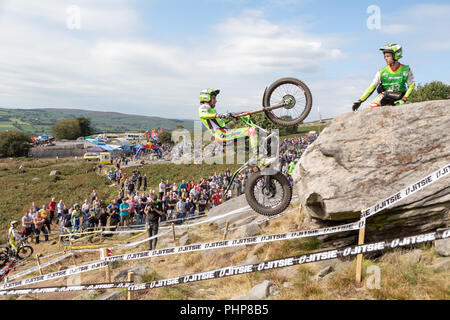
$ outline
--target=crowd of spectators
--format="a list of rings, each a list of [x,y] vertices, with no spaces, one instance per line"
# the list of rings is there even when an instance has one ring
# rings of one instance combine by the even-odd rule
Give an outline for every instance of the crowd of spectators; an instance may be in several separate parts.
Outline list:
[[[146,174],[142,175],[139,170],[135,169],[129,178],[118,166],[115,171],[110,170],[107,174],[109,178],[117,183],[121,187],[118,196],[110,205],[118,208],[124,201],[128,203],[130,208],[123,224],[144,224],[144,204],[152,197],[156,197],[156,201],[161,207],[162,214],[160,221],[191,218],[197,214],[202,215],[208,210],[234,197],[238,197],[245,192],[245,185],[251,174],[253,169],[246,169],[237,176],[227,194],[223,194],[233,175],[229,169],[221,173],[216,172],[208,177],[202,177],[198,182],[193,180],[177,182],[161,179],[157,190],[147,189],[148,182]],[[284,174],[290,175],[289,170],[310,144],[317,139],[316,133],[305,136],[285,139],[280,145],[280,168]]]
[[[228,169],[224,172],[212,174],[208,177],[203,177],[198,181],[184,180],[180,182],[165,180],[161,180],[156,190],[149,189],[147,175],[142,173],[136,168],[129,177],[120,166],[126,161],[119,160],[115,162],[115,170],[111,169],[106,172],[107,176],[120,187],[117,196],[109,203],[102,202],[94,189],[80,206],[80,230],[99,227],[104,228],[109,224],[109,229],[116,229],[121,226],[149,225],[168,220],[174,220],[178,223],[198,215],[203,215],[211,208],[217,206],[231,198],[241,196],[245,191],[245,185],[251,174],[253,169],[248,169],[240,173],[235,179],[228,193],[223,194],[232,177],[232,172]],[[64,233],[70,231],[74,223],[74,207],[66,205],[61,199],[57,203],[54,197],[48,203],[44,203],[40,207],[33,202],[23,217],[22,222],[21,237],[34,236],[35,243],[39,243],[41,232],[44,236],[46,242],[49,238],[49,233],[54,230]],[[282,172],[286,174],[288,170],[310,144],[317,139],[316,133],[306,136],[285,139],[280,145],[280,163]],[[153,233],[157,232],[157,226]]]

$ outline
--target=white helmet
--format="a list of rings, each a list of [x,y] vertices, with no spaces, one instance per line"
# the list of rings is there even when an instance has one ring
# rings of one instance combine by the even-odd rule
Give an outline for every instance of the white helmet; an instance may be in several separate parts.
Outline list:
[[[12,220],[14,221],[11,221],[10,225],[11,227],[15,225],[15,224],[19,224],[18,223],[16,220]]]

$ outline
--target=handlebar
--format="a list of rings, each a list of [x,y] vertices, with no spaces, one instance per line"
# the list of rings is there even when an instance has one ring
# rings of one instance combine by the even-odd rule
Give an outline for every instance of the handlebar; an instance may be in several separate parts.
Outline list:
[[[281,102],[283,103],[276,104],[276,105],[261,109],[253,111],[238,113],[232,113],[231,116],[232,118],[239,119],[239,118],[255,114],[260,113],[266,111],[270,111],[284,107],[286,104],[286,102]],[[217,118],[218,117],[217,115],[213,118]]]

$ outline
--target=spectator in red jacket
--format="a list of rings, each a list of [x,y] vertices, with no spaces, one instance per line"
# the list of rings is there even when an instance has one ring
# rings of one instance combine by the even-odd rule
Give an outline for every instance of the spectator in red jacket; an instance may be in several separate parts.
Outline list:
[[[217,189],[212,196],[211,199],[211,200],[213,207],[218,206],[222,201],[220,193],[219,193]]]
[[[49,215],[50,225],[53,221],[53,218],[55,214],[56,208],[56,204],[54,196],[52,199],[51,197],[51,200],[48,205],[49,209],[50,217]]]

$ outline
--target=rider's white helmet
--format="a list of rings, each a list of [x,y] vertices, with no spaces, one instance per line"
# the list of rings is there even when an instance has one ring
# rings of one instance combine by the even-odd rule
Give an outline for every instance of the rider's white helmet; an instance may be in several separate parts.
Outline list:
[[[12,221],[11,221],[10,225],[11,227],[15,225],[16,224],[18,224],[18,221],[14,220]]]

